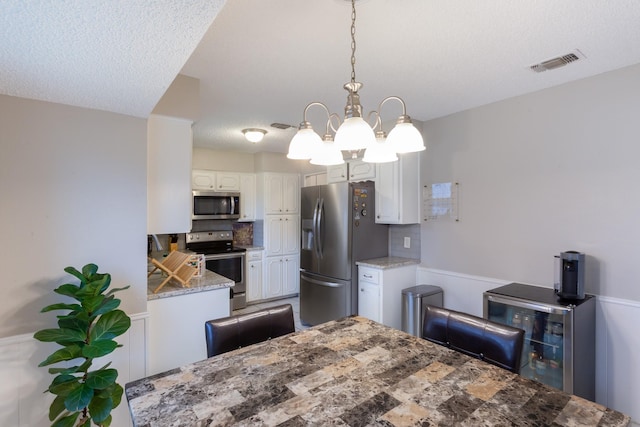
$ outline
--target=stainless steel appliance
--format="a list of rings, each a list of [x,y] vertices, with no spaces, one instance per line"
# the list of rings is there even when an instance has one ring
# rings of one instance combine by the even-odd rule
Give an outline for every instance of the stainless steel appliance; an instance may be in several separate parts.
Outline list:
[[[525,330],[525,341],[522,358],[521,375],[527,377],[590,400],[595,400],[595,297],[586,294],[583,300],[568,301],[557,297],[553,289],[516,283],[513,283],[484,292],[483,303],[484,318],[498,322],[518,327]]]
[[[301,188],[301,222],[300,287],[300,314],[301,322],[308,325],[314,325],[357,313],[358,302],[356,261],[373,258],[387,256],[388,252],[388,225],[376,224],[374,217],[374,183],[370,181],[358,183],[343,182],[317,186],[305,187]]]
[[[561,298],[570,300],[577,299],[585,299],[584,283],[585,275],[585,254],[574,251],[566,251],[555,257],[556,261],[554,287],[556,294]]]
[[[192,220],[199,220],[226,219],[240,219],[240,193],[232,193],[209,191],[192,191]]]
[[[246,300],[245,261],[246,249],[242,248],[237,248],[233,246],[233,236],[232,231],[206,231],[204,232],[195,232],[186,234],[186,248],[196,253],[205,255],[206,269],[214,272],[234,281],[235,283],[234,287],[230,288],[230,297],[232,300],[232,308],[234,310],[246,307]]]

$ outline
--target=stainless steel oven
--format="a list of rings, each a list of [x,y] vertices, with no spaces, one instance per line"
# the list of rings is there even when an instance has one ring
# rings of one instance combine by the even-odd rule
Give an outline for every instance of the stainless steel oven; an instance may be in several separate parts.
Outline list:
[[[186,245],[187,249],[197,253],[205,255],[205,259],[206,269],[216,273],[234,281],[235,283],[234,287],[230,288],[230,297],[232,300],[232,309],[246,308],[246,281],[245,262],[246,250],[241,248],[235,248],[233,245],[233,236],[232,231],[205,231],[201,232],[187,233],[186,238]]]
[[[233,300],[233,310],[246,307],[246,294],[245,271],[245,252],[228,252],[230,253],[211,254],[205,255],[206,269],[214,272],[235,281],[234,287],[230,289],[231,293],[230,296]]]

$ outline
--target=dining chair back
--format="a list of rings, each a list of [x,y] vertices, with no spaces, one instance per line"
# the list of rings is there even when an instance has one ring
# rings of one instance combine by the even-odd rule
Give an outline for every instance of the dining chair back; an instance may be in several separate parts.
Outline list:
[[[519,373],[524,342],[524,330],[506,325],[501,324],[468,314],[439,307],[427,306],[424,319],[422,334],[423,338],[480,359],[515,373]]]
[[[211,320],[205,322],[205,334],[207,349],[207,358],[223,353],[290,333],[295,331],[293,312],[291,304],[285,304],[253,312]]]

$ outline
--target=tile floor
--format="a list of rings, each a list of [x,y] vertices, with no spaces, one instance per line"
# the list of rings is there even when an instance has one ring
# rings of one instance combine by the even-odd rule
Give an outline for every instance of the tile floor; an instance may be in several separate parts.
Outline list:
[[[292,297],[288,298],[248,305],[246,308],[238,310],[234,310],[232,314],[236,315],[237,314],[249,313],[258,310],[270,307],[290,303],[293,309],[294,315],[294,319],[295,327],[296,331],[307,329],[307,326],[303,325],[300,321],[300,314],[299,297]]]

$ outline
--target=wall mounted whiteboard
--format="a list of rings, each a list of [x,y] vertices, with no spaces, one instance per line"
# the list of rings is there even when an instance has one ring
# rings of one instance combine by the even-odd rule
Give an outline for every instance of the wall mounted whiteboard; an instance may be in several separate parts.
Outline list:
[[[450,218],[459,221],[458,211],[459,197],[459,183],[446,182],[444,183],[434,183],[423,186],[423,221],[433,221],[444,218]]]

